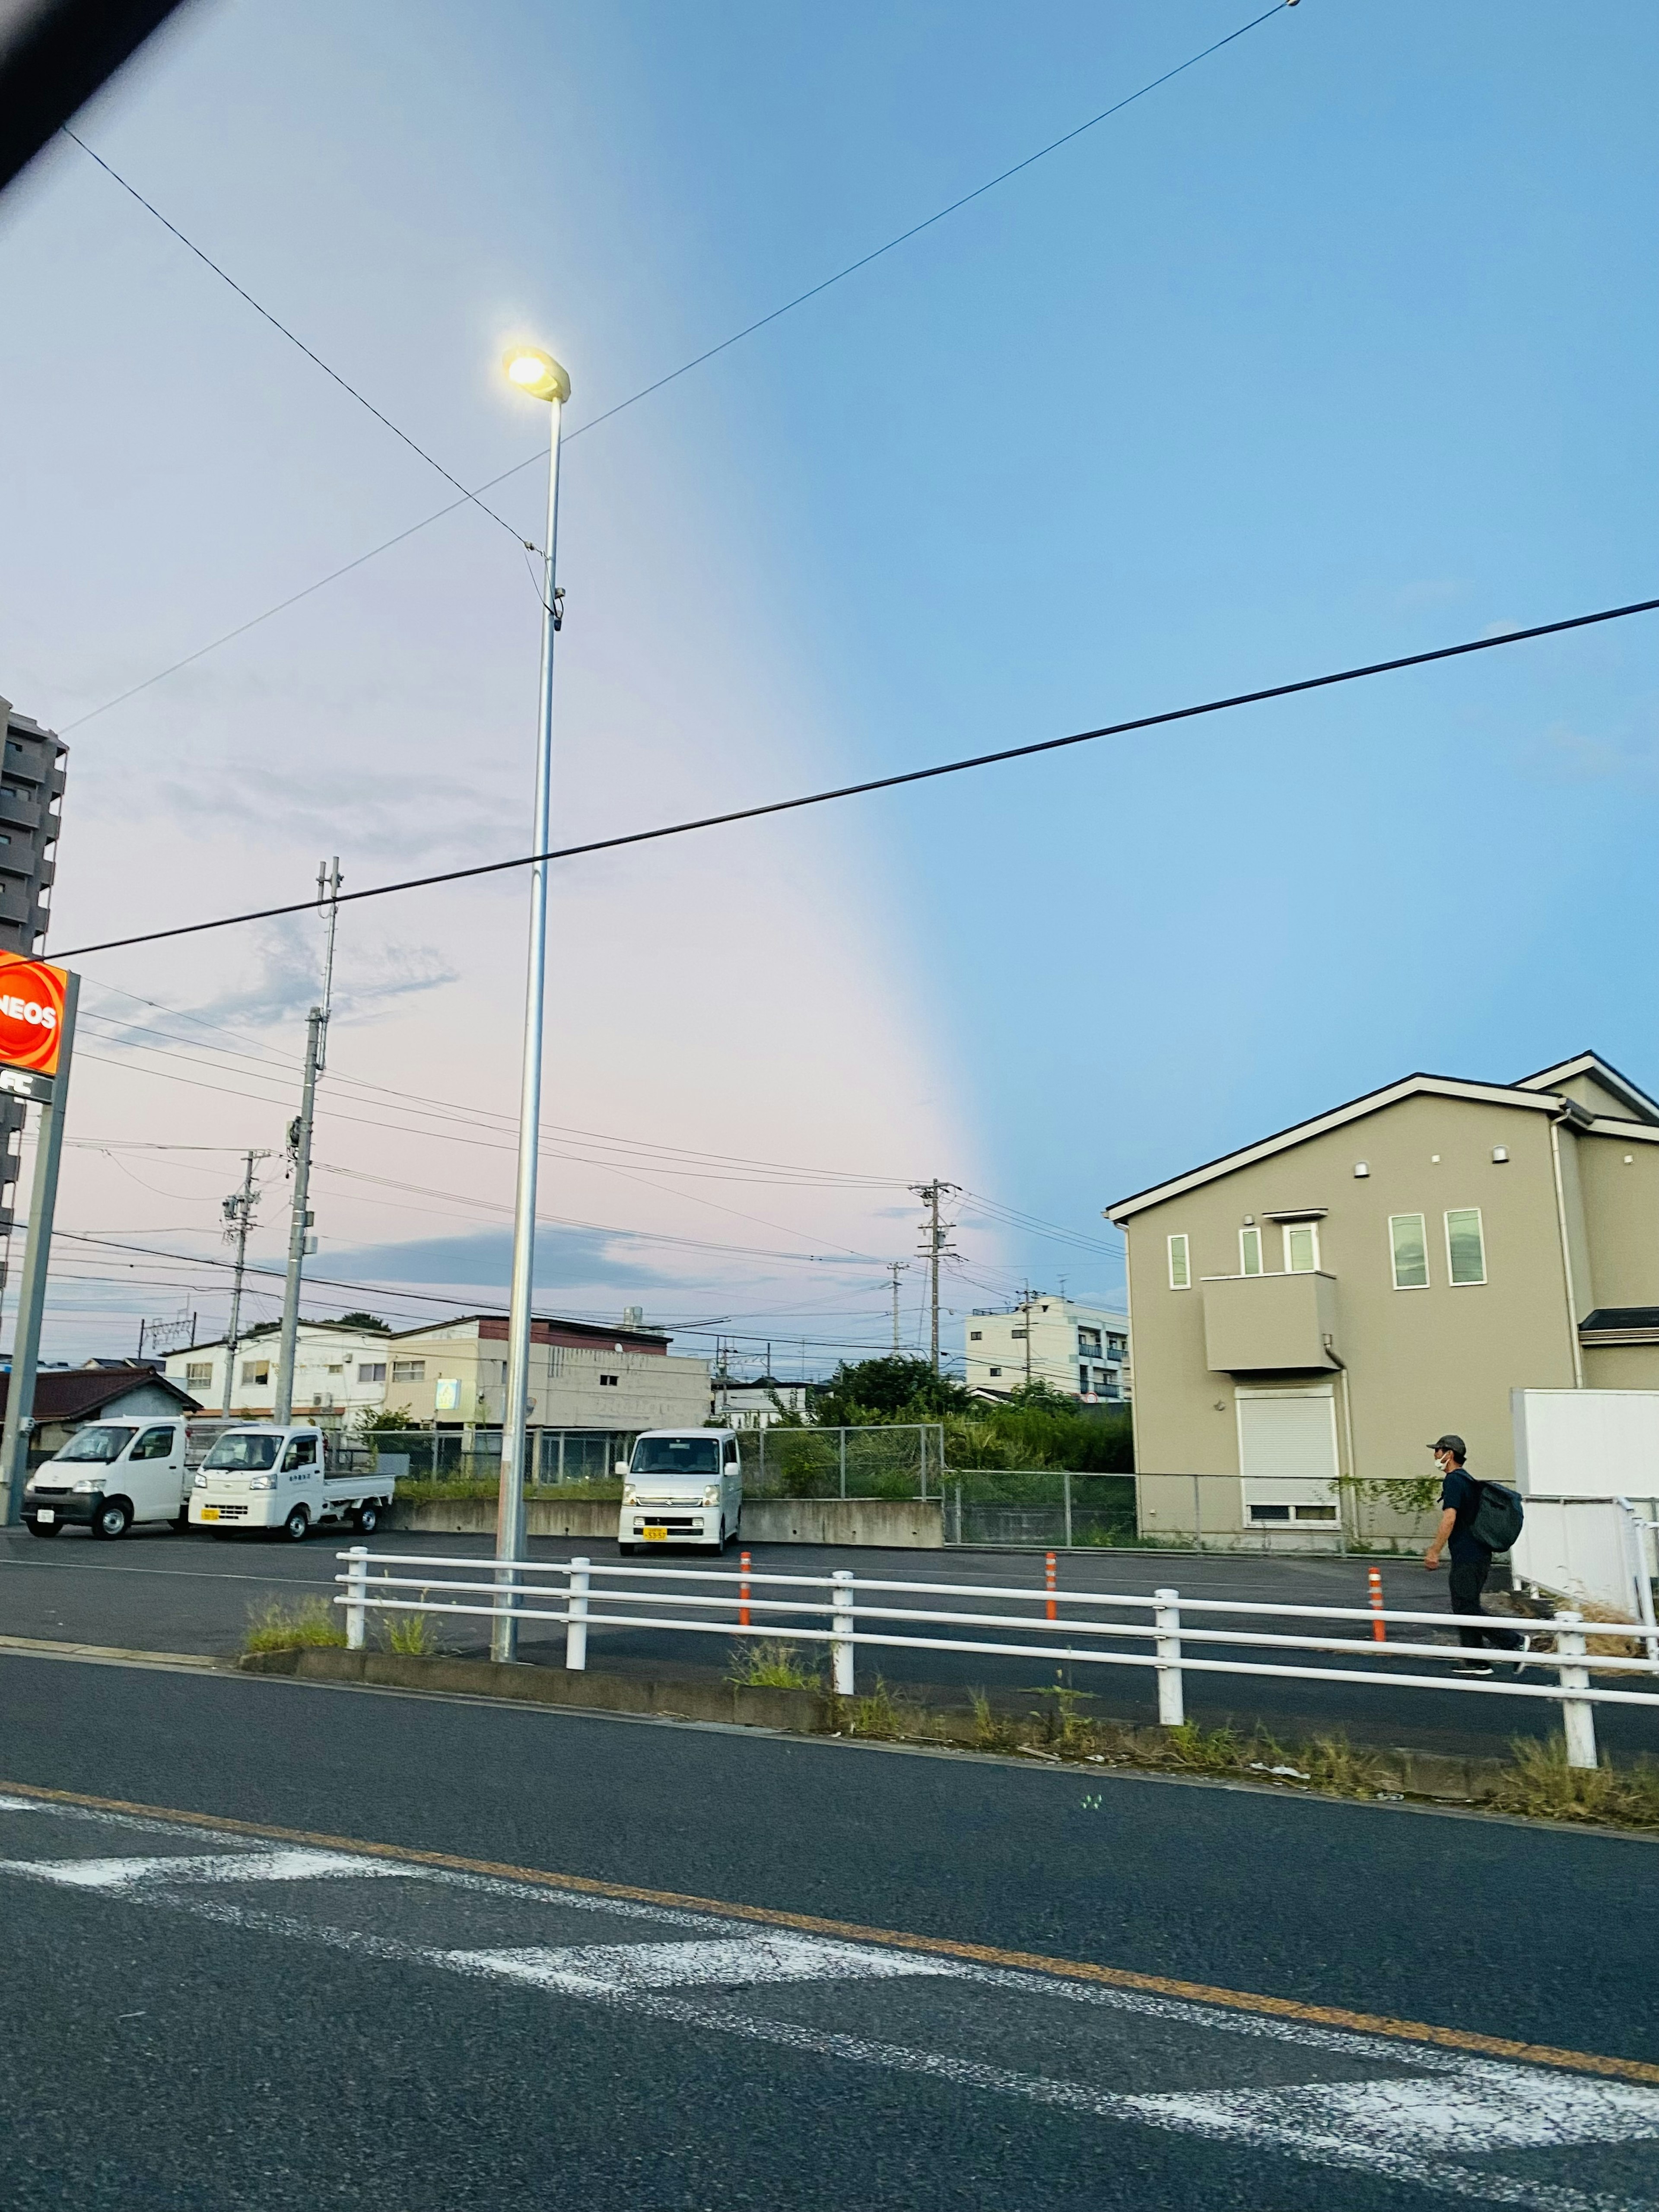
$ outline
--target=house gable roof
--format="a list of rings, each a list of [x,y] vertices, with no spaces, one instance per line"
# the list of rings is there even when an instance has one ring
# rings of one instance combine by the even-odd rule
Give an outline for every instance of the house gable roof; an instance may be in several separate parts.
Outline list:
[[[1654,1101],[1609,1063],[1592,1051],[1588,1051],[1520,1080],[1516,1087],[1522,1090],[1558,1092],[1577,1079],[1589,1079],[1589,1085],[1601,1090],[1633,1120],[1659,1125],[1659,1102]]]
[[[1155,1186],[1114,1203],[1104,1210],[1104,1217],[1117,1225],[1141,1211],[1416,1096],[1428,1095],[1556,1113],[1560,1112],[1559,1098],[1520,1086],[1485,1084],[1419,1073]]]
[[[37,1372],[32,1413],[36,1423],[88,1420],[134,1389],[155,1388],[175,1401],[181,1413],[199,1412],[199,1402],[164,1376],[148,1367],[122,1370],[45,1370]],[[9,1373],[0,1375],[0,1412],[3,1412],[9,1389]]]

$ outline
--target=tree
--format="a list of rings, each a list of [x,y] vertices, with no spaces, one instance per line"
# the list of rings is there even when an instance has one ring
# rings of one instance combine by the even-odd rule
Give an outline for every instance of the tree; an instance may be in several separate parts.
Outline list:
[[[377,1409],[368,1407],[361,1408],[356,1419],[355,1431],[359,1438],[366,1440],[380,1434],[416,1431],[425,1425],[414,1418],[411,1407],[406,1405],[399,1407]]]
[[[972,1402],[963,1385],[948,1376],[936,1375],[927,1359],[896,1353],[838,1365],[834,1377],[816,1397],[811,1417],[819,1426],[860,1425],[883,1422],[935,1421],[966,1408]]]
[[[339,1316],[337,1326],[353,1327],[389,1335],[392,1333],[389,1324],[380,1317],[364,1310],[353,1310]]]

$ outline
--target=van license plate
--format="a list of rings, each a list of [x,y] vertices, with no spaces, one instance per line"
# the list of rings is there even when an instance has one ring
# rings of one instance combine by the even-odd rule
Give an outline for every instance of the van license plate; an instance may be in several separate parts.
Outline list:
[[[668,1532],[665,1526],[646,1526],[641,1532],[646,1540],[666,1540]]]
[[[205,1505],[201,1508],[201,1516],[203,1520],[218,1520],[220,1516],[220,1508],[211,1505]]]
[[[50,1524],[55,1522],[56,1517],[55,1510],[41,1508],[37,1510],[35,1517],[40,1522]]]

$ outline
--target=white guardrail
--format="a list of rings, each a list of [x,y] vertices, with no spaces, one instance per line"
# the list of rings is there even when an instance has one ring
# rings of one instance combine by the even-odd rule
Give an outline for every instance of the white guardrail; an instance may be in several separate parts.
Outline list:
[[[1455,1655],[1443,1643],[1394,1641],[1394,1627],[1456,1627],[1459,1617],[1438,1613],[1193,1599],[1168,1588],[1147,1595],[1020,1587],[865,1577],[846,1569],[825,1577],[697,1568],[612,1566],[586,1559],[511,1562],[374,1553],[361,1546],[338,1554],[349,1649],[365,1649],[369,1614],[380,1612],[548,1622],[564,1626],[566,1669],[585,1670],[591,1628],[649,1629],[722,1637],[769,1637],[828,1645],[835,1692],[854,1695],[856,1653],[862,1648],[934,1650],[1155,1669],[1159,1723],[1174,1727],[1184,1722],[1183,1675],[1200,1673],[1292,1679],[1548,1701],[1561,1705],[1569,1764],[1595,1767],[1595,1704],[1659,1707],[1659,1638],[1650,1623],[1592,1620],[1571,1609],[1529,1624],[1512,1616],[1491,1616],[1492,1626],[1528,1628],[1553,1638],[1556,1650],[1528,1656],[1527,1669],[1553,1670],[1554,1681],[1497,1680],[1401,1671],[1397,1662],[1481,1656],[1504,1666],[1502,1652]],[[1218,1645],[1255,1651],[1334,1655],[1368,1665],[1309,1665],[1200,1655]],[[1365,1625],[1365,1637],[1218,1625],[1224,1614],[1246,1620]],[[1646,1657],[1588,1652],[1588,1638],[1635,1639]],[[1623,1689],[1590,1680],[1595,1673],[1650,1684]],[[1020,1610],[979,1610],[993,1601],[1008,1601]]]

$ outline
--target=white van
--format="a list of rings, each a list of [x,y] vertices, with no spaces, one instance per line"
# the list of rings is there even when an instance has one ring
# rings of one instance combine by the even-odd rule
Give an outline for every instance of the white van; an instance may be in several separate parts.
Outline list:
[[[53,1458],[40,1464],[27,1480],[21,1515],[33,1536],[56,1537],[64,1526],[85,1526],[97,1537],[116,1540],[137,1522],[169,1522],[183,1528],[190,1478],[186,1467],[187,1427],[183,1419],[157,1421],[130,1420],[91,1423],[79,1429]]]
[[[690,1544],[720,1551],[738,1532],[744,1489],[738,1440],[732,1431],[698,1428],[648,1431],[637,1437],[630,1460],[616,1463],[624,1484],[617,1538],[619,1551],[628,1555],[647,1543]]]
[[[324,1432],[313,1425],[243,1424],[226,1430],[217,1437],[194,1475],[189,1495],[189,1522],[224,1534],[249,1529],[279,1530],[292,1541],[303,1540],[312,1528],[325,1521],[350,1522],[362,1534],[370,1534],[393,1498],[396,1477],[379,1467],[356,1472],[331,1466]]]

